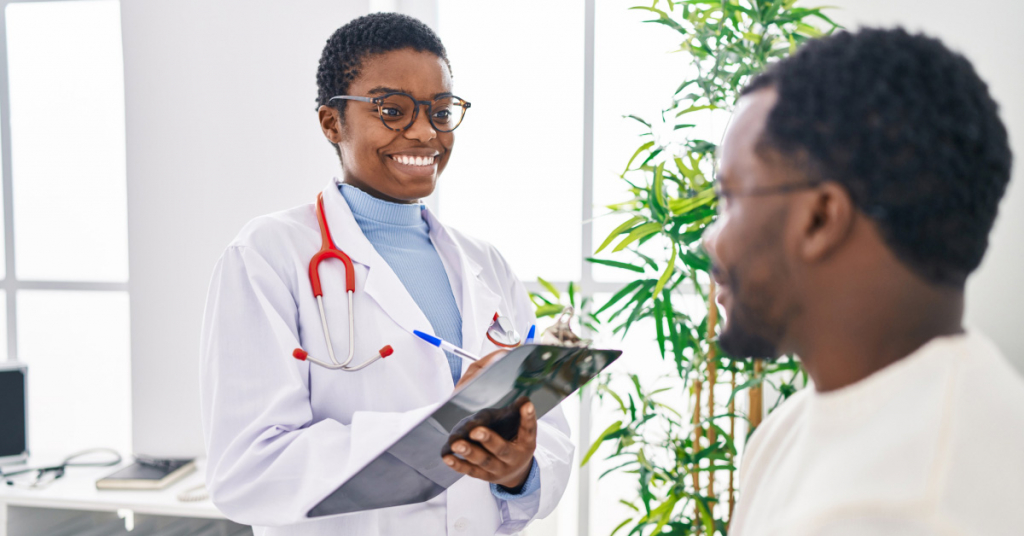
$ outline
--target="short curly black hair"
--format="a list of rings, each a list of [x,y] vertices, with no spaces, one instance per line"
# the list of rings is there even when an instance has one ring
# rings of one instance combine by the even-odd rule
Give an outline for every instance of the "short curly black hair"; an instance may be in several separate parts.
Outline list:
[[[903,263],[932,284],[960,287],[982,261],[1001,198],[1009,181],[1012,158],[1006,130],[998,115],[998,106],[968,60],[946,48],[939,40],[898,29],[863,29],[855,33],[842,32],[810,42],[754,79],[743,89],[743,95],[771,86],[778,93],[777,101],[769,115],[759,147],[779,152],[799,165],[814,179],[838,182],[848,190],[857,208],[877,223],[888,246]]]
[[[341,27],[328,39],[321,57],[317,73],[317,84],[318,88],[317,107],[327,105],[331,97],[346,94],[351,83],[359,74],[362,63],[369,56],[406,48],[432,53],[444,60],[450,72],[451,68],[446,51],[439,37],[425,23],[406,15],[395,13],[373,13],[355,19]],[[345,109],[345,100],[333,106],[343,113]]]

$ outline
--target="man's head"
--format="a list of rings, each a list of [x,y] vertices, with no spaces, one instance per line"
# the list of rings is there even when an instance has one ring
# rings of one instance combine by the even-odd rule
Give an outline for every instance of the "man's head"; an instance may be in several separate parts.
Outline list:
[[[814,40],[752,81],[745,90],[723,144],[719,172],[720,220],[705,236],[705,245],[714,263],[728,320],[720,341],[725,350],[736,356],[771,357],[792,349],[792,325],[810,313],[809,304],[870,278],[910,277],[926,287],[962,291],[967,276],[980,264],[1001,197],[1009,179],[1011,159],[1006,132],[986,87],[965,58],[948,50],[936,40],[898,30],[866,30]],[[886,296],[863,296],[867,299],[885,300]]]

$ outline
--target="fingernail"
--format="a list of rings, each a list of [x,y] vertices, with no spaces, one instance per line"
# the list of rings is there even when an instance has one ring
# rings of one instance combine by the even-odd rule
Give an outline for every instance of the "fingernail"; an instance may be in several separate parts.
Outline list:
[[[534,404],[533,406],[532,402],[526,404],[526,411],[528,415],[533,415],[535,411]]]
[[[454,447],[455,451],[459,453],[464,454],[468,452],[468,448],[463,444],[459,444]]]
[[[479,441],[482,441],[486,439],[486,433],[481,430],[473,431],[472,438]]]
[[[448,465],[448,466],[452,466],[454,465],[454,461],[450,458],[448,457],[444,457],[443,459],[444,463]]]

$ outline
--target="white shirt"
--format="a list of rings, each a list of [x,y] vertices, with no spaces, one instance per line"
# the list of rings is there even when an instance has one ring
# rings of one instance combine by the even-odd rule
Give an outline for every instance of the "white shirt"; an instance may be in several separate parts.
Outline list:
[[[729,536],[775,535],[798,536],[923,535],[1024,535],[1024,381],[995,346],[981,334],[972,333],[934,339],[909,356],[855,384],[825,394],[808,389],[793,396],[763,422],[752,437],[740,469],[740,496]]]
[[[512,534],[554,510],[569,481],[574,449],[565,417],[557,406],[538,422],[536,457],[540,479],[540,491],[514,500],[496,499],[487,482],[465,476],[437,497],[423,503],[309,520],[305,514],[346,480],[346,476],[396,439],[417,414],[449,397],[454,387],[445,353],[414,336],[413,329],[433,334],[430,323],[391,268],[362,233],[334,180],[322,190],[326,216],[334,243],[351,257],[354,270],[354,363],[362,363],[387,343],[395,353],[357,372],[332,371],[291,357],[297,347],[320,359],[327,359],[327,346],[309,275],[310,258],[321,248],[321,235],[313,203],[252,220],[228,247],[214,271],[205,315],[201,346],[201,387],[204,433],[208,455],[207,484],[214,504],[231,519],[254,526],[256,536],[397,535],[474,535]],[[430,237],[444,265],[462,317],[463,348],[480,356],[497,349],[485,336],[496,312],[510,319],[521,334],[535,321],[534,309],[523,286],[494,247],[444,226],[427,211]],[[347,357],[349,317],[342,261],[328,260],[319,267],[325,309],[334,347],[340,359]]]

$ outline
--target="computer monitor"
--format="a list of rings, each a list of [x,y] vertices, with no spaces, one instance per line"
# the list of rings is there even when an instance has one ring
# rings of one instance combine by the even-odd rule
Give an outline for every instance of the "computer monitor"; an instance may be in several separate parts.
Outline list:
[[[28,455],[27,430],[27,368],[25,364],[16,362],[6,362],[0,361],[0,463],[8,463],[20,461],[26,459]]]

